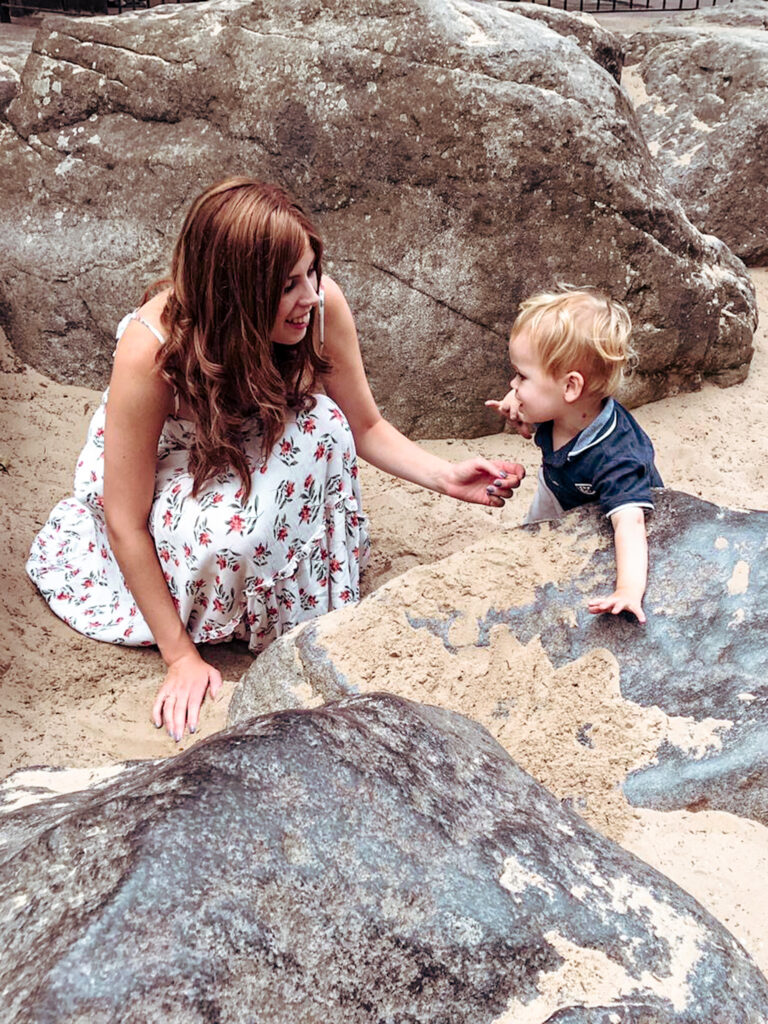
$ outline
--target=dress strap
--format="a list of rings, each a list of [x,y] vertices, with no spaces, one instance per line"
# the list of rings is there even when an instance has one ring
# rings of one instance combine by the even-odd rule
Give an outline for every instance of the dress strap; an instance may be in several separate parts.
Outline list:
[[[116,341],[119,341],[131,320],[135,320],[140,323],[152,333],[162,346],[166,340],[161,332],[144,318],[138,314],[137,309],[124,316],[117,327],[116,336]]]
[[[137,311],[135,311],[131,314],[130,318],[140,323],[150,331],[157,339],[161,345],[165,343],[166,339],[161,332],[144,318],[139,315]]]
[[[140,323],[152,333],[161,345],[165,343],[165,339],[161,332],[144,318],[139,315],[136,309],[123,317],[118,326],[116,333],[116,341],[119,342],[130,321],[135,320]],[[174,388],[174,415],[178,417],[180,402],[178,392]]]

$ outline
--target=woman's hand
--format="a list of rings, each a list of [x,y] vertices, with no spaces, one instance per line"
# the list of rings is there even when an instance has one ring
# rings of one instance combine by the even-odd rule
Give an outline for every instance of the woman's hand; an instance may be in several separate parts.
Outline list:
[[[215,698],[222,685],[222,678],[220,672],[201,658],[197,650],[184,654],[168,665],[168,672],[159,690],[152,709],[152,718],[156,727],[160,727],[164,724],[168,732],[177,743],[181,741],[186,726],[191,734],[195,732],[198,724],[200,707],[209,689],[211,698]]]
[[[484,403],[486,407],[494,408],[499,414],[505,418],[516,432],[527,439],[532,438],[535,431],[535,425],[522,419],[519,413],[519,404],[514,391],[510,390],[502,400],[488,400]]]
[[[497,507],[503,506],[506,500],[512,497],[512,491],[519,486],[525,475],[525,469],[519,464],[502,460],[488,460],[480,456],[457,463],[449,463],[443,490],[449,496],[465,501]]]

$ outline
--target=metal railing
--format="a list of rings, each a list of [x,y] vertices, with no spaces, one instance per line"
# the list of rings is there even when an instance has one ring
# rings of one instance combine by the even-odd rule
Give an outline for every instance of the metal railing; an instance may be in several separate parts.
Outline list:
[[[708,8],[733,2],[733,0],[520,0],[520,2],[530,2],[549,7],[568,11],[601,12],[637,12],[648,13],[665,11],[672,12],[694,10],[702,8]]]
[[[19,18],[49,13],[54,13],[78,16],[100,15],[121,13],[125,10],[144,9],[166,2],[191,2],[191,0],[0,0],[0,22],[9,23],[14,17]]]

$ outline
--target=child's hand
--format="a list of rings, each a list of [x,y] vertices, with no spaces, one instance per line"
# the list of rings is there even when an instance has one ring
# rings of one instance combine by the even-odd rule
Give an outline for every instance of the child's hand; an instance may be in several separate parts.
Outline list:
[[[519,405],[514,391],[510,390],[502,400],[488,400],[484,403],[486,407],[494,408],[501,416],[505,417],[515,431],[524,437],[531,439],[535,430],[535,425],[524,421],[519,414]]]
[[[588,608],[591,614],[610,613],[615,615],[624,610],[633,613],[641,624],[647,622],[642,606],[642,596],[617,588],[610,597],[589,600]]]

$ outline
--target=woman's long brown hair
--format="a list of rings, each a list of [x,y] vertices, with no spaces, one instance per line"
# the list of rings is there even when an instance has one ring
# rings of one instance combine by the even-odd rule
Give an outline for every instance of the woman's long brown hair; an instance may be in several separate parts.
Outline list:
[[[311,311],[309,328],[296,346],[278,346],[269,341],[286,281],[308,243],[314,252],[318,283],[321,275],[322,242],[310,220],[282,189],[237,176],[212,185],[196,199],[188,213],[173,254],[169,294],[161,319],[167,337],[156,357],[161,374],[192,410],[196,437],[189,456],[194,496],[212,476],[231,466],[240,475],[246,499],[250,493],[254,467],[248,464],[241,441],[247,420],[257,416],[262,426],[262,457],[266,459],[286,425],[289,411],[310,407],[318,374],[328,372],[330,365],[315,349],[313,338],[315,307]]]

